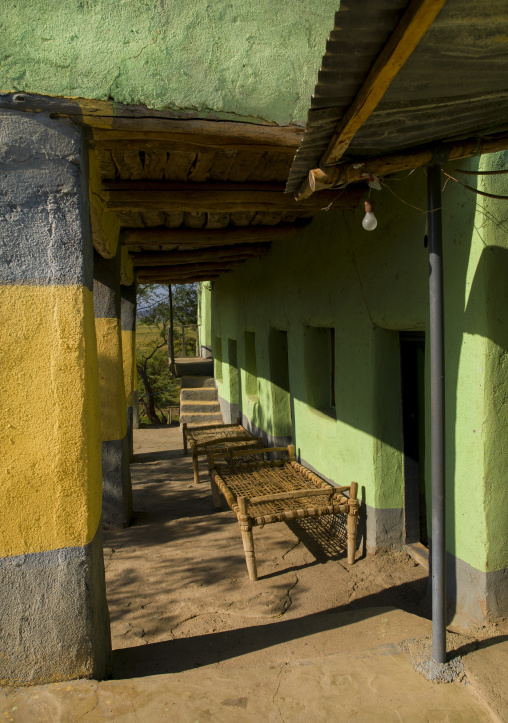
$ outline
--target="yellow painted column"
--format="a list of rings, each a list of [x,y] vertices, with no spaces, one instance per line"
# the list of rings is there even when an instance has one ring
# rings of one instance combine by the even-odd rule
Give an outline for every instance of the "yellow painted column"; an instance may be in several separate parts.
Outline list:
[[[106,675],[110,650],[109,620],[105,595],[101,524],[101,454],[97,364],[92,287],[92,241],[87,218],[86,154],[81,130],[67,121],[55,121],[45,114],[0,111],[0,142],[3,170],[0,179],[0,342],[1,356],[0,431],[0,618],[2,626],[0,665],[0,684],[40,683],[78,677],[100,678]]]
[[[126,402],[124,379],[121,324],[120,267],[120,247],[114,259],[105,259],[95,253],[93,287],[98,360],[99,368],[101,431],[102,436],[103,524],[105,528],[117,528],[127,526],[130,522],[132,514],[132,493],[129,464],[130,460],[127,435]]]
[[[137,402],[136,344],[135,330],[136,326],[136,286],[134,282],[129,286],[121,285],[121,316],[122,344],[124,379],[126,402],[126,412],[127,436],[130,460],[133,455],[133,439],[134,407]]]

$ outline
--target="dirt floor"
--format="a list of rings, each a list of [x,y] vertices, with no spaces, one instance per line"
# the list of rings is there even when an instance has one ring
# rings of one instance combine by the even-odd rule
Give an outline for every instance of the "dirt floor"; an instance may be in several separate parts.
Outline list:
[[[183,456],[180,429],[160,426],[136,431],[132,470],[135,517],[131,527],[104,535],[107,592],[114,654],[111,681],[79,681],[4,692],[4,721],[170,721],[195,723],[207,721],[348,721],[508,721],[508,697],[505,691],[508,671],[508,630],[504,626],[475,631],[475,637],[450,636],[449,649],[461,652],[465,667],[458,683],[436,685],[416,672],[400,642],[415,637],[419,643],[406,651],[423,650],[432,628],[427,616],[427,573],[402,551],[369,557],[360,550],[355,566],[346,565],[345,530],[340,520],[313,519],[297,524],[273,524],[254,531],[260,581],[249,582],[237,520],[229,509],[213,513],[205,463],[201,463],[202,484],[193,485],[191,458]]]

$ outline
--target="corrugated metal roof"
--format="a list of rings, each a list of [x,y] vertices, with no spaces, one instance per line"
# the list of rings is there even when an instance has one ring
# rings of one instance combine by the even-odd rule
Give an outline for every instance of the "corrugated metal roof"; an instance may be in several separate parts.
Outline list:
[[[508,3],[497,0],[447,0],[445,6],[388,89],[379,105],[352,140],[344,160],[365,158],[415,147],[434,141],[448,140],[500,132],[508,129]],[[368,0],[356,2],[341,3],[328,43],[309,112],[304,138],[292,164],[286,190],[293,193],[312,168],[316,168],[334,130],[361,87],[372,65],[391,35],[408,3],[404,0]]]

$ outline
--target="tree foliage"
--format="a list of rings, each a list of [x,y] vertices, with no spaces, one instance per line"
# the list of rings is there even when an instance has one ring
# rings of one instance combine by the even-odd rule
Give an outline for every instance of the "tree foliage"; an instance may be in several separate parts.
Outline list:
[[[169,406],[179,406],[180,379],[173,376],[170,371],[168,357],[167,338],[170,315],[169,306],[169,286],[151,284],[138,286],[138,324],[150,333],[142,335],[149,338],[141,341],[141,333],[137,343],[136,358],[139,398],[143,410],[151,423],[167,422],[163,409]],[[197,284],[172,286],[174,324],[194,324],[197,320]],[[180,356],[182,351],[181,338],[177,333],[175,337],[175,355]],[[186,340],[187,355],[193,354],[194,339],[189,334]]]

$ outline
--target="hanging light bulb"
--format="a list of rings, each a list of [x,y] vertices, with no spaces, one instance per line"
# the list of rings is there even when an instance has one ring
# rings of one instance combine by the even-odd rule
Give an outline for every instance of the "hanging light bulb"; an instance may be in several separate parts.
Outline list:
[[[370,200],[365,200],[365,209],[366,213],[362,221],[362,225],[365,230],[370,231],[374,230],[377,226],[377,220],[373,212],[372,208],[372,204]]]

